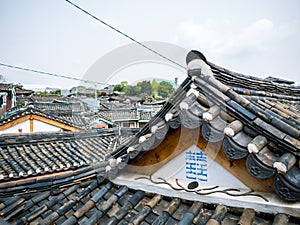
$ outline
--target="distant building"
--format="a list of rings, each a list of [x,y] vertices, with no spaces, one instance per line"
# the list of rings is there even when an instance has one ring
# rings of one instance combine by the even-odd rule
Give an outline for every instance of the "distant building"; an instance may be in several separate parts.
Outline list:
[[[121,127],[136,128],[140,128],[144,126],[152,117],[154,113],[153,111],[149,110],[145,110],[138,108],[123,108],[119,109],[99,110],[98,114],[95,117],[95,119],[99,119],[99,118],[103,120],[110,121],[114,124]]]
[[[29,96],[33,94],[34,92],[33,90],[25,89],[24,90],[23,85],[19,84],[15,85],[14,85],[17,98],[19,96]]]
[[[12,84],[7,84],[1,83],[0,86],[0,116],[4,114],[4,113],[10,109],[15,106],[16,102],[16,95],[15,86]]]
[[[66,96],[70,94],[70,91],[67,89],[61,89],[61,95]]]
[[[73,95],[77,97],[95,97],[95,94],[97,94],[95,89],[90,87],[80,86],[76,86],[78,87],[72,87],[70,90],[70,91],[69,95]]]

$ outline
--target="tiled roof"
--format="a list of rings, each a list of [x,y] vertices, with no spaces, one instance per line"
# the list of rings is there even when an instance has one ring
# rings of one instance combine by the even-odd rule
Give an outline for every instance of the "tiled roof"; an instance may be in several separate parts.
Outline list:
[[[43,95],[36,94],[38,95],[33,95],[34,101],[37,102],[52,102],[56,100],[67,101],[73,100],[74,99],[66,96],[55,94],[44,94],[46,95],[42,94]]]
[[[33,97],[31,94],[30,96],[24,95],[26,96],[21,95],[17,95],[16,98],[17,108],[23,107],[27,104],[34,101],[33,98]]]
[[[0,91],[11,91],[13,88],[13,84],[11,83],[8,84],[4,83],[0,83]]]
[[[47,113],[43,111],[32,106],[27,106],[29,107],[17,109],[14,111],[9,112],[1,121],[0,119],[0,126],[9,123],[14,120],[22,117],[28,115],[35,115],[47,118],[56,121],[75,127],[79,129],[83,129],[87,126],[87,122],[83,121],[83,118],[77,120],[72,118],[73,117],[72,115],[64,117],[57,116],[55,113]]]
[[[100,117],[102,115],[107,118],[111,120],[112,121],[132,120],[138,120],[137,110],[131,109],[116,109],[112,110],[100,110],[99,113]]]
[[[51,109],[55,109],[55,104],[59,105],[69,105],[69,106],[65,106],[69,109],[70,109],[70,105],[72,105],[74,111],[78,110],[79,109],[82,111],[83,106],[80,106],[80,109],[77,104],[83,103],[77,98],[73,97],[69,97],[61,95],[51,94],[33,94],[29,96],[17,95],[17,104],[19,107],[23,107],[30,103],[33,104],[38,105],[39,108]]]
[[[140,97],[134,96],[111,96],[107,99],[110,101],[116,101],[120,103],[124,103],[129,101],[132,102],[144,102],[145,100]]]
[[[79,114],[63,115],[59,115],[58,117],[64,120],[70,121],[72,123],[78,125],[82,127],[88,127],[90,123],[90,115],[85,113],[81,113]]]
[[[114,122],[117,121],[138,120],[150,120],[152,117],[152,113],[151,111],[147,111],[139,110],[135,108],[136,109],[120,109],[104,110],[100,110],[98,114],[100,115],[98,116],[104,116],[102,117],[107,118],[110,120]]]
[[[125,129],[117,130],[109,129],[104,130],[90,130],[77,132],[43,133],[16,135],[0,135],[0,185],[4,182],[4,186],[1,186],[0,189],[5,187],[5,182],[10,181],[15,181],[21,179],[33,177],[40,175],[44,175],[77,169],[92,165],[103,160],[105,156],[122,143],[126,142],[137,130]],[[68,177],[73,175],[68,173]],[[21,185],[19,181],[17,185]]]
[[[288,201],[300,201],[300,126],[300,114],[299,110],[300,100],[300,87],[277,83],[272,80],[266,80],[235,73],[210,63],[206,64],[194,51],[188,54],[194,54],[193,60],[188,60],[188,76],[185,80],[155,117],[150,120],[136,135],[133,139],[112,153],[112,156],[120,161],[126,162],[135,157],[142,151],[147,151],[157,145],[167,134],[169,129],[175,129],[182,125],[189,129],[201,128],[202,135],[206,141],[213,143],[222,141],[225,155],[232,160],[246,158],[246,165],[249,173],[256,178],[263,179],[275,176],[274,187],[277,195],[281,198]]]
[[[35,102],[27,103],[31,100],[26,99],[22,97],[23,104],[18,99],[19,97],[17,96],[18,106],[15,107],[10,110],[8,114],[9,115],[13,112],[14,114],[22,111],[26,108],[35,108],[31,110],[34,111],[38,111],[45,114],[50,115],[54,118],[60,119],[64,121],[68,121],[70,123],[80,127],[80,128],[84,128],[89,126],[90,122],[90,118],[94,115],[94,113],[88,112],[85,109],[79,102],[67,104],[55,103],[47,103]]]
[[[152,118],[152,112],[146,111],[139,111],[139,120],[143,120],[148,121]]]
[[[77,102],[71,102],[61,103],[43,102],[32,102],[31,105],[48,113],[54,113],[57,115],[69,115],[79,113],[86,111],[86,110],[82,104],[83,103]]]
[[[92,116],[91,113],[87,112],[86,109],[81,102],[64,102],[66,103],[59,102],[55,103],[45,102],[34,102],[28,105],[32,105],[36,108],[48,114],[53,115],[63,120],[69,121],[72,123],[82,127],[88,127],[89,125],[89,118]]]
[[[179,198],[163,196],[157,194],[147,193],[143,191],[130,189],[126,186],[118,186],[105,179],[105,180],[79,182],[70,187],[60,188],[42,192],[27,198],[18,196],[5,200],[0,201],[0,216],[6,221],[12,224],[41,224],[45,225],[52,224],[57,224],[68,225],[77,224],[81,225],[86,224],[130,224],[134,225],[139,224],[145,225],[156,224],[177,224],[182,225],[195,224],[193,225],[241,224],[270,225],[268,224],[285,225],[289,224],[294,225],[299,224],[299,218],[289,217],[284,214],[264,214],[248,208],[234,208],[223,205],[208,204],[201,202],[184,200]]]
[[[105,101],[101,100],[100,101],[100,108],[103,109],[113,110],[117,108],[125,108],[130,109],[134,107],[131,105],[126,104],[118,102]]]
[[[13,85],[15,86],[16,95],[30,95],[34,93],[34,91],[32,90],[25,89],[21,86],[17,85]]]

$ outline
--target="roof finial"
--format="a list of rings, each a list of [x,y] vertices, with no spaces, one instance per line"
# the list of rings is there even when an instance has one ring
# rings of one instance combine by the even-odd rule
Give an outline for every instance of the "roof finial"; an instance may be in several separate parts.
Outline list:
[[[206,57],[200,52],[195,50],[191,50],[187,55],[186,60],[188,71],[188,75],[192,77],[195,76],[213,76],[213,74],[210,67],[207,63]]]
[[[190,62],[195,59],[200,59],[204,61],[206,63],[207,63],[206,56],[205,58],[204,54],[196,50],[191,50],[187,55],[186,60],[187,66],[189,63]]]

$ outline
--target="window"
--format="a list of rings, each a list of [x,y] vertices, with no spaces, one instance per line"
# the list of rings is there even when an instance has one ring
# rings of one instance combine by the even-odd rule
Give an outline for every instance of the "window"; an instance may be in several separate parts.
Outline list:
[[[133,122],[123,122],[122,125],[123,127],[134,128],[136,127],[135,123]]]

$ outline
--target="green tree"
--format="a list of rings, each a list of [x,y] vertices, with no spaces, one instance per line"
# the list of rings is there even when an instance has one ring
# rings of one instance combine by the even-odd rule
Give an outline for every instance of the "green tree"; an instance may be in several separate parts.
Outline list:
[[[152,87],[150,81],[141,81],[143,82],[138,82],[137,85],[137,87],[139,87],[141,91],[141,93],[146,93],[147,95],[151,95],[152,93]]]
[[[124,87],[123,91],[124,91],[126,95],[131,96],[136,96],[140,94],[141,92],[141,91],[140,87],[136,86],[128,85]]]
[[[127,81],[123,81],[119,84],[115,85],[113,91],[124,91],[124,89],[128,84],[128,82]]]
[[[154,78],[151,83],[152,89],[152,91],[157,93],[158,91],[159,84]]]
[[[122,91],[124,87],[121,86],[121,84],[118,84],[114,86],[113,91]]]
[[[50,94],[56,94],[61,95],[61,91],[62,90],[58,89],[54,91],[50,91]]]
[[[49,93],[46,91],[39,91],[38,94],[41,95],[45,95]]]
[[[173,92],[174,92],[174,88],[172,84],[166,81],[162,81],[159,83],[158,90],[158,95],[162,96],[164,98],[170,97]]]

